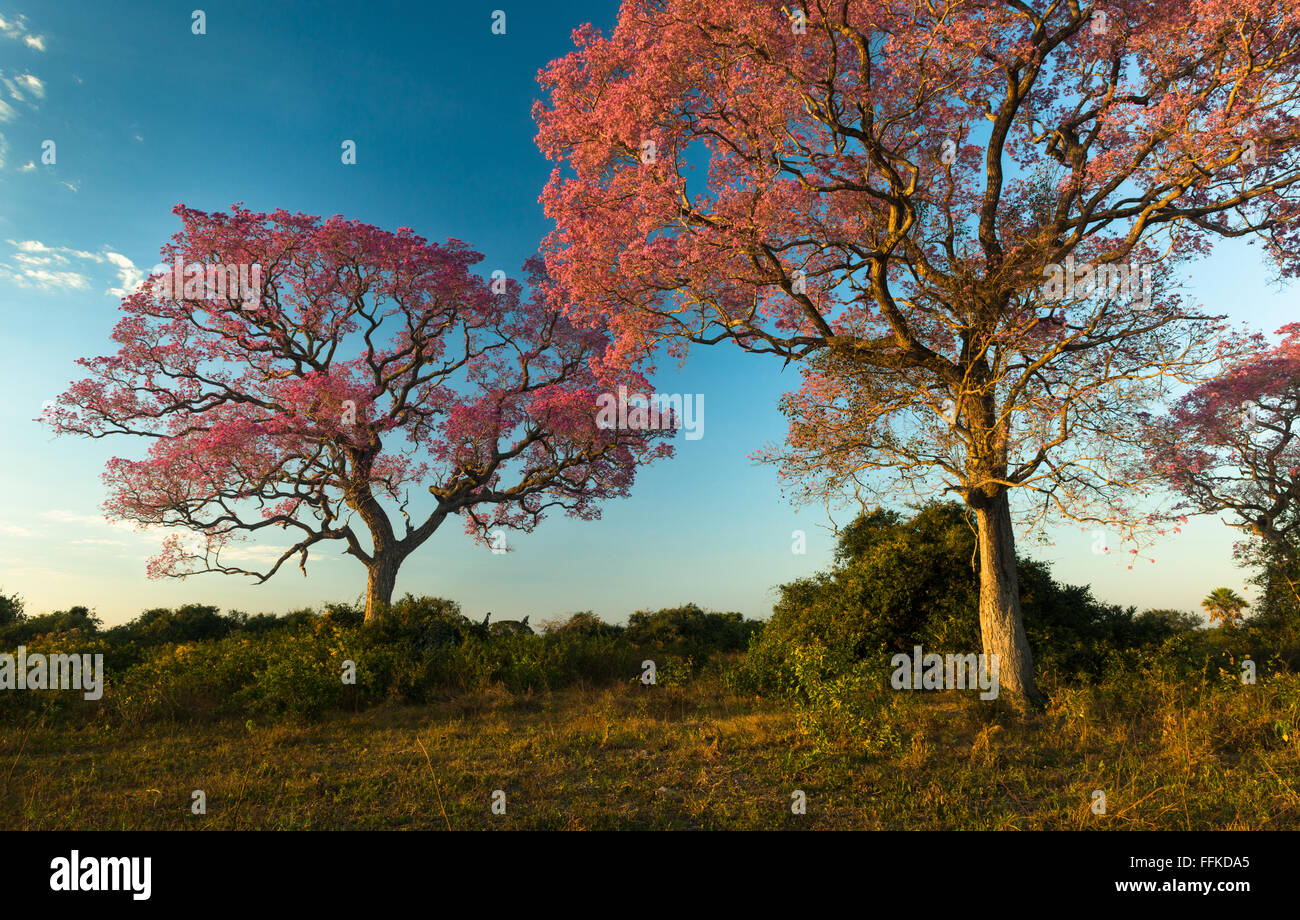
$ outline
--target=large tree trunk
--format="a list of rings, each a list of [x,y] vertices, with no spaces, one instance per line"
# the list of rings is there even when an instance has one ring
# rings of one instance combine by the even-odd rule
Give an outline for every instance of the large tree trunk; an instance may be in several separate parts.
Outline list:
[[[987,656],[998,655],[999,690],[1008,692],[1016,703],[1035,706],[1043,701],[1033,679],[1032,654],[1023,628],[1014,535],[1008,497],[1004,489],[994,497],[984,498],[974,505],[978,524],[980,571],[979,613],[983,653]]]
[[[381,616],[392,600],[397,574],[402,558],[395,554],[376,554],[373,561],[368,566],[368,575],[364,622],[371,622]]]

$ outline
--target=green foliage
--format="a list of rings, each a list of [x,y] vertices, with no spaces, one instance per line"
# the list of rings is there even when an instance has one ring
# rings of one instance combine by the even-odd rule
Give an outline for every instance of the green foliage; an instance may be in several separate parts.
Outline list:
[[[651,656],[662,664],[662,680],[673,685],[686,684],[713,650],[742,648],[754,629],[737,615],[706,613],[693,605],[639,616],[639,642],[622,627],[605,624],[589,610],[540,635],[516,629],[493,633],[484,622],[471,621],[452,600],[407,595],[366,624],[359,604],[328,604],[319,612],[306,608],[278,618],[233,611],[223,615],[214,607],[196,604],[147,610],[130,623],[100,632],[98,619],[84,608],[16,621],[6,629],[30,638],[30,649],[103,654],[106,674],[103,700],[87,703],[79,694],[3,694],[0,716],[80,716],[125,723],[212,718],[313,718],[330,709],[360,707],[386,702],[425,702],[496,687],[519,693],[544,692],[577,684],[614,685],[640,675],[641,662]],[[356,681],[344,684],[345,662],[350,662]]]
[[[1300,553],[1280,546],[1272,546],[1258,539],[1248,539],[1234,547],[1234,558],[1238,565],[1253,571],[1250,580],[1260,591],[1260,596],[1246,622],[1290,637],[1294,642],[1300,634]]]
[[[1229,628],[1233,627],[1241,620],[1244,609],[1250,606],[1248,602],[1231,589],[1226,587],[1221,587],[1214,590],[1202,601],[1202,605],[1208,612],[1211,623],[1218,621],[1221,625]]]
[[[424,597],[417,598],[408,594],[364,627],[374,645],[404,646],[418,653],[449,645],[458,645],[471,636],[485,634],[480,624],[475,624],[462,614],[459,604],[447,599]]]
[[[608,624],[603,621],[591,611],[575,612],[555,628],[556,631],[570,635],[597,636],[616,636],[625,633],[625,628],[615,624]]]
[[[118,677],[110,673],[106,696],[108,713],[128,723],[227,715],[312,717],[342,702],[347,687],[341,679],[347,635],[322,621],[317,628],[282,629],[256,636],[232,635],[221,639],[155,647],[142,662]]]
[[[188,604],[174,610],[163,608],[156,608],[145,611],[133,621],[109,631],[110,637],[116,641],[132,642],[144,646],[189,642],[223,638],[239,625],[230,618],[221,615],[217,607],[197,604]]]
[[[922,505],[909,520],[889,510],[862,515],[843,531],[835,552],[835,562],[830,570],[779,587],[773,616],[750,649],[745,666],[748,686],[761,690],[810,693],[796,665],[798,650],[814,648],[828,678],[852,674],[863,661],[886,661],[890,653],[911,651],[916,644],[938,654],[978,652],[981,648],[978,620],[979,583],[976,568],[976,531],[971,512],[954,502]],[[1100,603],[1086,586],[1062,585],[1053,579],[1047,564],[1022,558],[1018,564],[1022,610],[1027,635],[1039,666],[1069,676],[1098,676],[1114,650],[1155,644],[1189,626],[1188,621],[1161,615],[1137,617],[1135,609]]]
[[[625,636],[635,644],[646,647],[676,650],[684,654],[702,657],[710,653],[743,650],[763,626],[760,621],[745,620],[740,613],[707,612],[691,602],[678,607],[661,609],[657,611],[636,611],[631,615]]]
[[[1162,608],[1144,610],[1134,621],[1142,628],[1167,632],[1171,635],[1188,632],[1201,628],[1202,624],[1200,618],[1193,613],[1181,610]]]
[[[0,630],[24,619],[24,601],[18,594],[8,595],[0,594]]]
[[[99,630],[103,622],[94,612],[83,606],[75,606],[67,610],[32,616],[19,616],[0,628],[0,640],[9,645],[30,643],[36,637],[45,635],[70,633],[80,635],[95,635]]]

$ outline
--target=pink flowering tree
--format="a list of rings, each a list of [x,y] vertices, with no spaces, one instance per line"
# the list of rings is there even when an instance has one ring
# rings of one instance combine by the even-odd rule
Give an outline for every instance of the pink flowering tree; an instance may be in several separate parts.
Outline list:
[[[638,465],[671,453],[664,431],[618,429],[598,424],[598,397],[622,385],[644,390],[644,379],[609,357],[604,335],[575,325],[541,293],[540,262],[530,263],[531,296],[514,280],[485,281],[470,270],[482,257],[458,241],[430,244],[405,227],[393,233],[339,217],[324,219],[286,212],[254,213],[235,205],[229,213],[206,213],[177,205],[183,228],[163,250],[164,263],[180,269],[155,274],[121,303],[124,315],[113,332],[117,354],[79,361],[90,376],[71,385],[44,417],[58,432],[90,436],[137,435],[150,442],[144,459],[113,458],[106,470],[109,518],[173,530],[149,568],[152,577],[218,572],[267,580],[294,558],[304,573],[310,552],[334,543],[366,565],[366,620],[374,619],[390,601],[400,565],[453,514],[478,541],[493,541],[499,528],[529,531],[552,509],[585,519],[597,518],[601,500],[627,495]],[[263,570],[232,562],[232,544],[268,533],[288,533],[293,541]],[[411,490],[427,490],[428,499],[412,500]]]
[[[1270,347],[1260,335],[1249,339],[1252,349],[1230,364],[1222,375],[1191,390],[1158,418],[1146,417],[1148,445],[1147,462],[1179,495],[1179,509],[1192,514],[1227,514],[1226,523],[1242,531],[1283,580],[1295,601],[1300,604],[1300,355],[1300,324],[1289,324],[1278,331],[1282,342]]]
[[[1044,514],[1138,529],[1148,524],[1130,502],[1139,483],[1112,461],[1134,435],[1133,411],[1174,380],[1191,380],[1213,358],[1214,321],[1179,301],[1174,269],[1225,236],[1255,235],[1288,274],[1297,268],[1300,9],[1263,0],[1158,3],[1136,0],[990,2],[714,0],[626,0],[608,38],[589,25],[574,32],[576,50],[543,70],[546,98],[536,106],[540,148],[558,163],[543,198],[556,227],[545,248],[549,276],[566,291],[570,316],[608,329],[620,353],[720,343],[805,364],[806,387],[786,403],[792,422],[788,473],[814,479],[812,494],[857,492],[869,500],[946,489],[965,499],[979,520],[980,627],[985,653],[999,655],[1002,685],[1016,699],[1038,699],[1020,613],[1011,501],[1031,523]]]

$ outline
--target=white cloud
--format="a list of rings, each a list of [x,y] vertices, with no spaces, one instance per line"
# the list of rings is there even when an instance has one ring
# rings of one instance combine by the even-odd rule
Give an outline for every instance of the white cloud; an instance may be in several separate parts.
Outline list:
[[[44,98],[45,92],[43,81],[29,73],[16,76],[13,82],[37,98]]]
[[[34,537],[35,533],[29,529],[19,525],[4,523],[0,523],[0,536],[5,536],[28,539]]]
[[[241,561],[274,563],[287,551],[288,547],[280,548],[252,545],[244,545],[242,546],[228,546],[222,549],[220,555],[224,562],[237,562]]]
[[[21,73],[10,76],[0,69],[0,87],[8,91],[9,98],[16,102],[23,103],[34,112],[37,108],[37,100],[43,99],[45,94],[45,84],[40,78],[30,73]],[[12,122],[18,116],[18,110],[5,99],[0,98],[0,123]],[[0,34],[15,37],[15,30],[21,30],[21,17],[17,20],[5,20],[0,16]],[[7,144],[2,133],[0,136],[0,169],[4,166],[4,157],[7,150]],[[31,171],[28,167],[24,166],[20,171]],[[34,163],[29,165],[34,169]]]
[[[44,36],[31,34],[27,28],[25,16],[20,14],[15,19],[7,20],[0,16],[0,35],[16,40],[21,40],[29,47],[43,52],[45,48]]]
[[[37,240],[23,240],[7,239],[7,243],[14,249],[9,262],[0,262],[0,280],[8,280],[21,287],[46,289],[84,290],[91,286],[82,263],[108,264],[112,266],[118,283],[105,289],[105,293],[120,298],[133,293],[144,280],[145,274],[130,258],[107,247],[100,253],[60,246],[51,246]]]
[[[88,528],[108,528],[133,534],[138,534],[135,524],[127,521],[111,521],[100,515],[87,514],[61,509],[55,509],[39,513],[41,518],[58,523],[75,525]]]
[[[42,518],[62,523],[74,523],[84,525],[104,525],[108,523],[102,516],[90,515],[59,509],[54,509],[39,513]]]
[[[17,74],[11,79],[0,70],[0,83],[8,92],[10,98],[20,102],[26,101],[29,94],[37,99],[44,99],[45,89],[43,81],[34,75],[29,73]],[[28,103],[34,108],[34,103]]]
[[[52,247],[35,240],[26,240],[18,241],[11,239],[5,240],[21,253],[31,253],[48,254],[62,264],[68,264],[68,256],[98,262],[104,262],[104,257],[88,251],[74,249],[67,247]]]
[[[115,266],[120,286],[107,289],[106,293],[118,297],[124,297],[134,292],[144,279],[144,273],[127,257],[111,250],[105,252],[105,258]]]
[[[0,265],[0,278],[6,278],[20,287],[33,287],[45,290],[63,289],[68,290],[89,289],[88,279],[79,273],[68,271],[53,271],[35,268],[25,268],[18,272]]]
[[[29,161],[28,163],[19,168],[19,172],[30,172],[35,170],[35,166],[34,161]]]
[[[93,252],[88,252],[84,249],[75,249],[64,246],[47,246],[38,239],[7,239],[4,241],[24,255],[15,255],[14,259],[31,259],[31,253],[37,253],[41,256],[57,262],[61,265],[69,265],[69,255],[75,259],[85,259],[94,262],[104,262],[104,256],[97,255]]]

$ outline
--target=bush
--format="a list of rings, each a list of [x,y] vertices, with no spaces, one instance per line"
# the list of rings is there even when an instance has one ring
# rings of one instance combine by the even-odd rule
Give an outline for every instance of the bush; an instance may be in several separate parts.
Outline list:
[[[551,631],[555,631],[572,636],[601,636],[610,637],[625,634],[625,628],[615,624],[608,624],[603,621],[591,611],[584,611],[571,614],[567,619],[554,627]]]
[[[146,646],[180,643],[224,638],[240,625],[238,620],[222,616],[217,607],[197,604],[188,604],[174,610],[166,608],[156,608],[145,611],[133,621],[108,631],[114,641],[131,642]]]
[[[521,632],[493,635],[484,622],[471,621],[453,600],[406,595],[369,624],[358,604],[326,604],[321,611],[302,609],[280,617],[232,611],[223,615],[214,607],[197,604],[147,610],[129,623],[100,632],[98,619],[85,608],[12,621],[7,628],[28,637],[32,650],[104,654],[104,699],[88,703],[79,694],[0,694],[0,713],[7,717],[99,717],[134,725],[157,720],[232,717],[311,718],[331,709],[388,702],[420,702],[498,686],[518,693],[541,692],[575,684],[616,684],[639,676],[641,662],[650,656],[663,664],[662,681],[683,684],[708,657],[699,649],[741,649],[756,627],[734,614],[707,613],[693,605],[638,616],[636,641],[626,628],[605,624],[589,610],[540,635]],[[350,660],[355,667],[356,683],[343,684],[343,665]]]
[[[49,634],[78,633],[89,635],[97,634],[103,621],[89,609],[83,606],[75,606],[65,611],[61,611],[30,617],[20,615],[6,626],[0,629],[0,639],[11,644],[25,644],[40,636]]]
[[[972,513],[954,502],[923,504],[909,520],[892,511],[879,510],[859,517],[842,533],[830,570],[781,586],[773,616],[750,647],[742,683],[751,688],[790,692],[803,686],[795,662],[795,650],[816,648],[819,665],[829,677],[852,674],[860,662],[887,660],[888,655],[921,645],[926,652],[963,654],[980,651],[976,533]],[[1138,618],[1136,610],[1098,602],[1086,586],[1062,585],[1054,580],[1046,563],[1020,558],[1018,568],[1025,630],[1038,665],[1066,677],[1099,676],[1115,650],[1155,645],[1189,627],[1187,622],[1158,611]]]
[[[713,652],[739,651],[745,649],[753,636],[763,627],[760,621],[746,621],[740,613],[707,612],[691,602],[682,606],[662,609],[654,612],[640,611],[632,613],[625,634],[632,643],[652,648],[676,650],[685,654],[701,657]]]
[[[0,592],[0,630],[24,619],[24,602],[20,596],[16,594],[6,596]]]

